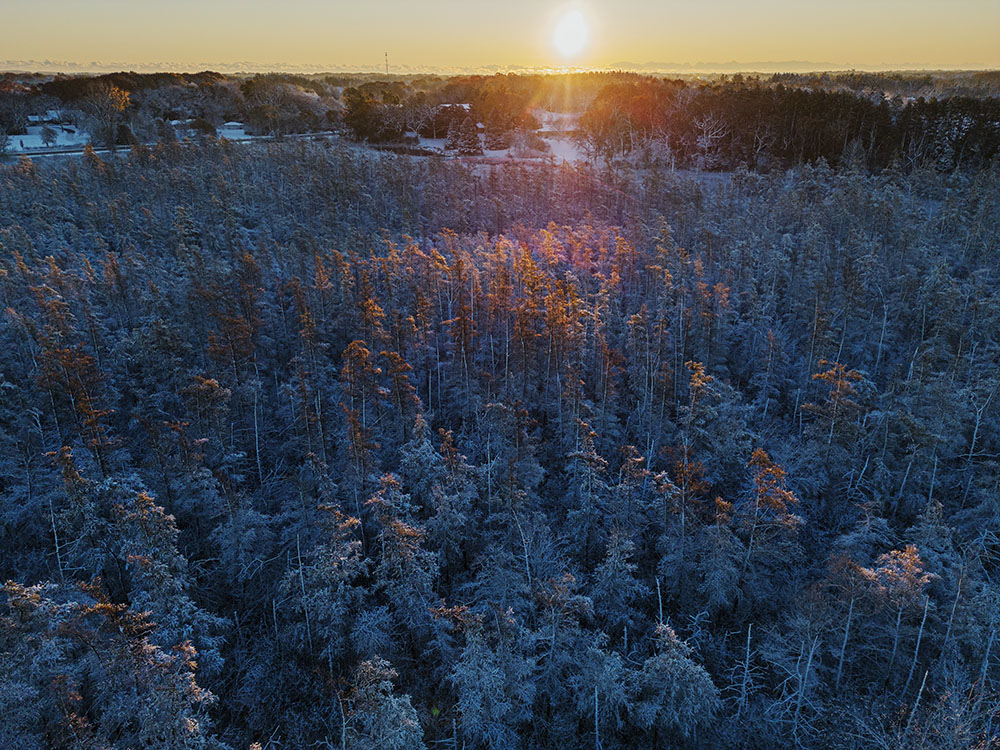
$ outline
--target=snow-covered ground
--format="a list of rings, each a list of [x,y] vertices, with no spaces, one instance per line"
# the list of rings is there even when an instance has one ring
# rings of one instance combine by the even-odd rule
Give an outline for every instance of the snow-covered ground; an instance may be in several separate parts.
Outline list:
[[[418,145],[421,148],[441,153],[445,153],[445,147],[446,139],[442,138],[436,139],[420,137]]]
[[[552,157],[558,162],[568,162],[575,163],[587,161],[587,156],[583,148],[575,141],[569,138],[555,137],[543,137],[542,139],[549,147]]]
[[[568,131],[576,128],[579,118],[579,114],[575,113],[566,113],[540,109],[535,109],[532,113],[541,126],[541,130],[547,132]]]
[[[91,140],[89,134],[71,125],[50,125],[55,132],[55,139],[49,147],[44,143],[42,135],[44,125],[32,124],[27,127],[27,134],[10,136],[10,152],[15,154],[48,148],[64,148],[81,147]]]
[[[58,110],[49,110],[41,115],[28,115],[28,121],[31,123],[41,124],[47,122],[56,122],[60,119],[60,114]]]
[[[511,149],[494,150],[484,149],[483,153],[484,157],[492,159],[503,158],[512,158]]]
[[[587,155],[582,147],[575,141],[569,137],[557,135],[546,135],[541,138],[548,145],[549,153],[539,153],[528,158],[552,158],[557,162],[564,162],[577,163],[587,161]],[[444,155],[456,154],[445,150],[446,139],[433,139],[420,137],[418,144],[420,148]],[[484,150],[483,157],[492,159],[513,158],[517,156],[513,148],[497,150]],[[480,158],[478,157],[464,157],[468,158]]]
[[[217,131],[217,137],[226,139],[232,141],[250,140],[254,137],[246,132],[244,123],[232,121],[224,123]]]

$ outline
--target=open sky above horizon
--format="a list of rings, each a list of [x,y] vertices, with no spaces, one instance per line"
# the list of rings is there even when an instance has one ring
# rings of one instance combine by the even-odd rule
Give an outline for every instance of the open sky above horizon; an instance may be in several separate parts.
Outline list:
[[[113,63],[141,65],[169,63],[181,70],[246,62],[320,69],[381,67],[386,51],[391,69],[475,69],[491,67],[607,67],[617,63],[805,61],[860,68],[926,67],[931,68],[1000,68],[1000,1],[991,0],[842,0],[837,4],[790,0],[763,0],[752,4],[738,0],[581,0],[577,1],[509,0],[503,4],[433,0],[417,3],[400,0],[341,1],[289,0],[279,3],[256,0],[37,0],[7,4],[0,12],[0,54],[9,61],[63,61],[85,66]],[[585,35],[578,52],[567,54],[552,39],[561,18],[574,11],[583,16]]]

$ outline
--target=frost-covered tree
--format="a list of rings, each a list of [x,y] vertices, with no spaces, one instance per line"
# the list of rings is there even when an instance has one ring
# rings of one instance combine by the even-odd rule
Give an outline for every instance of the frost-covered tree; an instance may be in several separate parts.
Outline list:
[[[688,738],[696,736],[698,729],[709,723],[720,705],[719,692],[708,673],[692,659],[690,647],[678,637],[670,626],[665,624],[657,626],[655,637],[657,653],[644,662],[634,684],[633,708],[630,713],[630,721],[650,739],[667,740],[671,737]]]
[[[516,643],[501,641],[498,650],[490,647],[480,626],[476,625],[467,635],[465,647],[450,676],[457,696],[456,708],[459,714],[462,737],[472,746],[494,749],[519,747],[519,728],[530,720],[534,689],[531,672],[531,662],[516,652]]]
[[[353,674],[350,690],[342,699],[349,707],[343,737],[348,742],[347,746],[374,750],[384,748],[388,750],[420,750],[425,747],[421,728],[408,695],[396,695],[393,684],[398,675],[387,661],[377,657],[360,663]]]
[[[16,747],[90,746],[114,748],[224,748],[211,733],[207,710],[214,697],[196,684],[196,652],[187,641],[163,650],[151,638],[157,627],[145,612],[130,612],[127,605],[110,603],[95,586],[43,585],[28,587],[8,581],[0,626],[0,653],[3,666],[0,696],[4,717],[0,737]]]
[[[446,150],[453,150],[462,156],[481,155],[482,151],[477,126],[469,116],[460,122],[456,119],[451,121],[445,146]]]

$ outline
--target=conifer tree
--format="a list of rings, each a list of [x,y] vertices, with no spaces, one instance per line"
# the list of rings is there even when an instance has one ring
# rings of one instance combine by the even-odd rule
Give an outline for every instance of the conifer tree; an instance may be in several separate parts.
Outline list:
[[[197,684],[195,677],[196,653],[187,641],[167,650],[159,647],[150,639],[156,628],[146,612],[132,612],[127,605],[111,603],[94,584],[80,586],[48,584],[28,587],[9,581],[4,588],[3,616],[0,620],[0,652],[4,678],[0,698],[5,716],[0,736],[19,747],[66,746],[128,747],[208,749],[225,747],[212,736],[206,710],[215,698]]]
[[[720,704],[719,693],[707,672],[692,660],[690,647],[678,637],[669,625],[659,624],[655,634],[657,653],[645,660],[635,683],[634,707],[630,714],[630,720],[638,729],[648,732],[647,736],[654,737],[661,732],[681,738],[690,738],[695,736],[699,728],[709,722]]]
[[[423,733],[408,695],[396,695],[393,684],[398,675],[396,671],[383,659],[377,657],[360,663],[354,673],[350,692],[344,697],[349,709],[346,728],[341,737],[349,742],[349,746],[373,750],[384,748],[388,750],[421,750],[425,747],[422,737]]]

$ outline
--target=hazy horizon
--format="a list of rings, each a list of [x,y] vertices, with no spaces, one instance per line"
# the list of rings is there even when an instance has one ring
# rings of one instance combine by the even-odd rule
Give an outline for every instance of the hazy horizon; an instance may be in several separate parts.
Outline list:
[[[992,71],[1000,69],[1000,65],[990,66],[963,64],[937,66],[918,63],[905,63],[897,65],[856,64],[816,61],[734,61],[699,61],[695,63],[615,61],[602,66],[533,66],[511,65],[452,66],[448,67],[389,65],[389,75],[489,75],[497,73],[521,74],[608,71],[622,71],[656,75],[681,75],[801,73],[850,72],[893,73]],[[308,75],[331,74],[385,74],[385,63],[316,65],[250,61],[150,62],[121,61],[7,60],[0,62],[0,74],[81,75],[131,71],[139,73],[193,73],[212,71],[226,74],[283,73]]]
[[[260,1],[209,0],[128,4],[115,0],[97,0],[84,4],[63,0],[43,0],[5,10],[3,39],[6,56],[0,67],[13,70],[92,72],[125,68],[140,70],[291,70],[320,72],[384,70],[387,52],[390,72],[467,72],[564,68],[715,71],[796,69],[941,70],[1000,68],[1000,3],[977,0],[958,0],[945,6],[928,0],[869,3],[847,0],[836,7],[779,0],[750,5],[730,0],[698,5],[686,0],[665,4],[643,0],[531,3],[526,0],[513,0],[503,6],[459,5],[443,0],[418,6],[397,0],[382,0],[364,5],[291,0],[278,9]],[[584,19],[584,33],[572,52],[558,49],[553,36],[560,19],[573,11]]]

